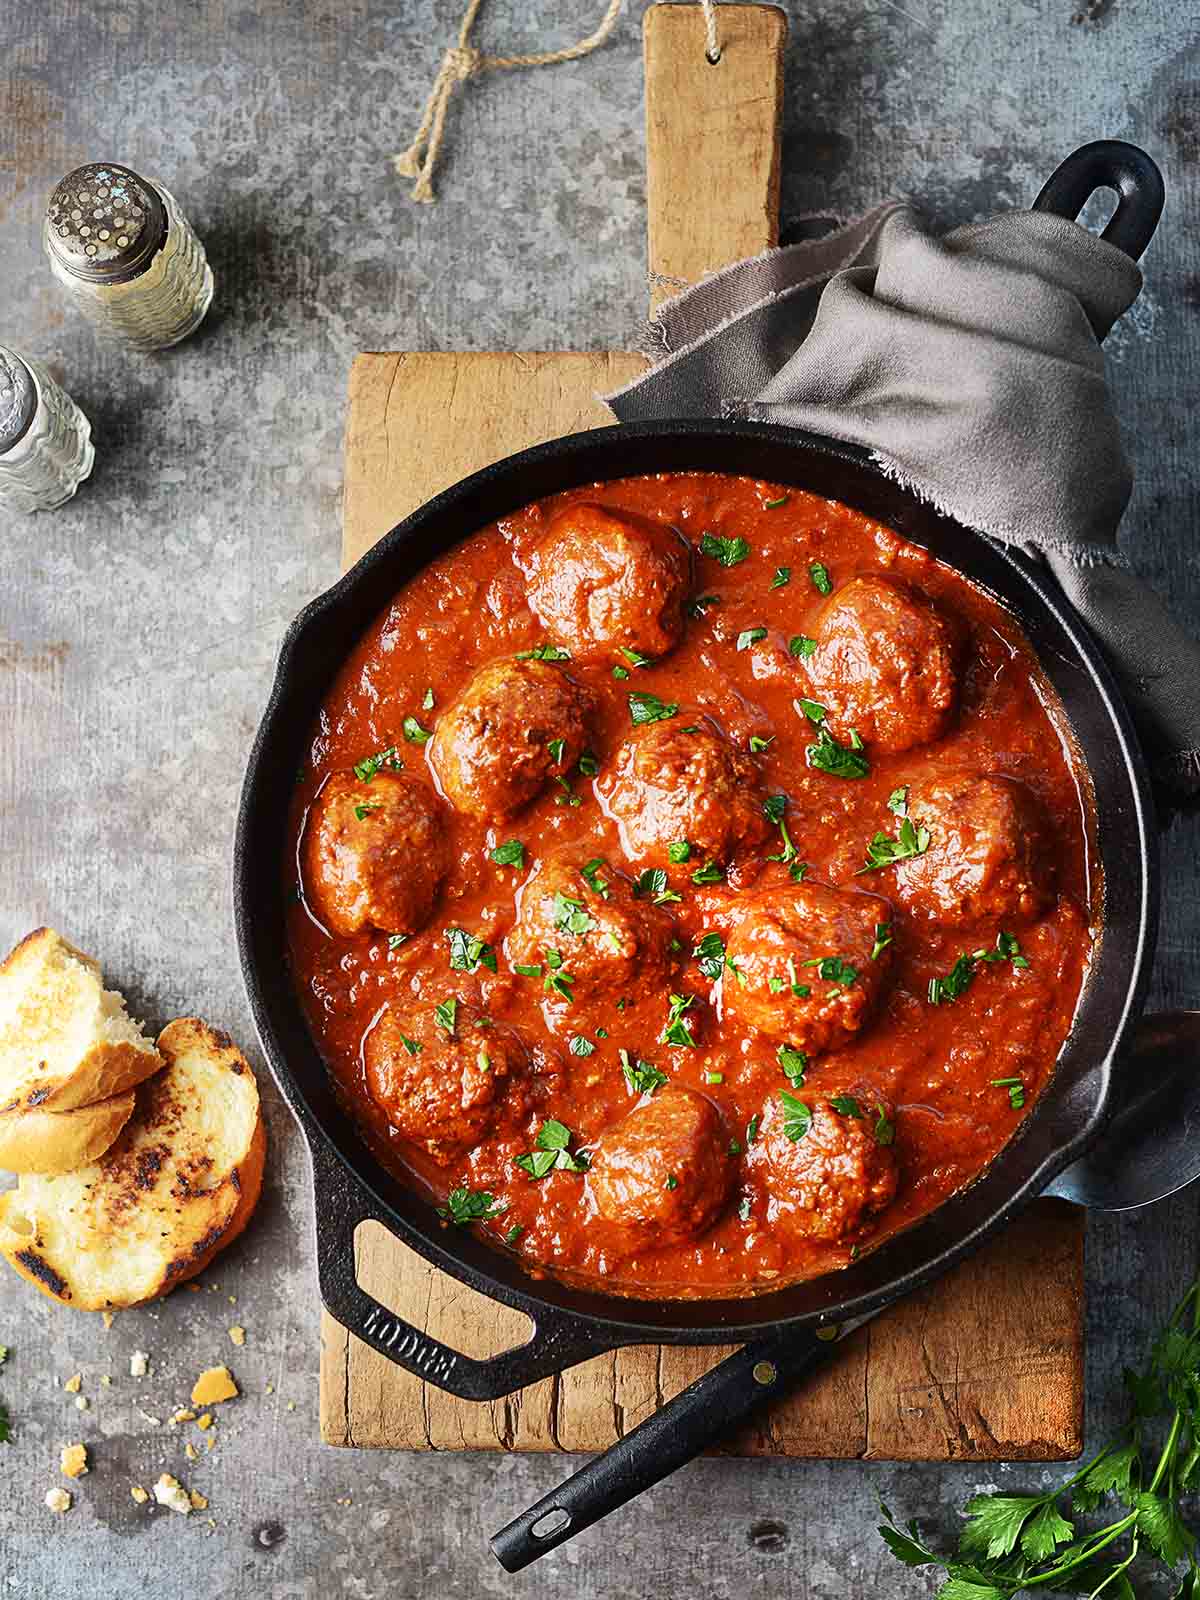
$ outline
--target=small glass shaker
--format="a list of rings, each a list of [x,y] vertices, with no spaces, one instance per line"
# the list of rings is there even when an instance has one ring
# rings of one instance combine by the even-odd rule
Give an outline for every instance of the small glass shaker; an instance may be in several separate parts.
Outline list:
[[[15,353],[0,346],[0,508],[21,512],[51,509],[68,501],[92,471],[94,457],[90,424],[81,410],[38,363],[20,358]]]
[[[49,198],[42,237],[52,272],[69,297],[102,334],[148,352],[168,348],[189,336],[203,320],[213,296],[213,278],[204,249],[168,189],[116,164],[92,164],[78,168],[62,180]]]

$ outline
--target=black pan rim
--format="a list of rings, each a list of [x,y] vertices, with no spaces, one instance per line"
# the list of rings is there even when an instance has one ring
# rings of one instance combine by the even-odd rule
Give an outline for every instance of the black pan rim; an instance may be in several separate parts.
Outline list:
[[[865,450],[834,440],[771,424],[685,420],[615,426],[565,437],[503,459],[442,492],[396,526],[337,582],[300,612],[283,639],[269,700],[250,755],[239,808],[234,856],[234,900],[238,942],[248,997],[264,1054],[310,1145],[330,1154],[364,1195],[364,1214],[377,1214],[407,1245],[460,1280],[534,1319],[559,1319],[593,1332],[599,1349],[648,1340],[701,1344],[744,1338],[782,1326],[851,1320],[928,1281],[982,1244],[1080,1153],[1102,1128],[1107,1116],[1107,1078],[1122,1038],[1144,999],[1155,935],[1158,892],[1157,851],[1148,778],[1127,712],[1097,646],[1047,578],[1027,557],[951,523],[886,476]],[[979,1221],[921,1264],[880,1285],[856,1291],[851,1286],[858,1267],[807,1281],[809,1309],[785,1314],[771,1306],[800,1285],[737,1298],[658,1301],[580,1290],[553,1278],[538,1280],[472,1235],[417,1224],[399,1213],[387,1190],[396,1184],[349,1125],[333,1131],[314,1107],[287,1058],[260,965],[261,905],[254,860],[264,768],[283,717],[297,717],[292,690],[298,660],[319,628],[353,604],[364,612],[354,637],[403,581],[378,582],[427,531],[460,517],[465,531],[434,543],[414,568],[487,523],[550,490],[505,488],[543,469],[567,466],[573,484],[627,477],[647,469],[613,464],[614,450],[639,444],[695,454],[690,470],[745,472],[746,466],[722,462],[721,453],[736,448],[793,455],[792,473],[776,464],[759,475],[807,489],[803,464],[822,460],[873,478],[913,506],[923,520],[950,526],[974,554],[1005,570],[1069,643],[1104,715],[1129,836],[1122,850],[1132,874],[1120,995],[1108,994],[1108,1036],[1091,1044],[1099,1090],[1087,1115]],[[1006,1155],[1023,1141],[1051,1092],[1048,1087],[1034,1113],[981,1179],[896,1238],[912,1239],[996,1173]],[[938,555],[974,583],[982,581],[967,567],[939,550]],[[344,650],[329,664],[326,682],[344,659]],[[888,1244],[864,1259],[885,1257]],[[829,495],[855,505],[853,495]],[[659,470],[689,470],[673,463]]]

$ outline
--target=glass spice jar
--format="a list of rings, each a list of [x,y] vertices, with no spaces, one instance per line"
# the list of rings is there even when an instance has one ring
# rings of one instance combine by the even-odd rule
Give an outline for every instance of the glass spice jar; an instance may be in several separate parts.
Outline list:
[[[61,181],[51,195],[44,220],[43,242],[54,276],[76,306],[104,335],[146,351],[161,350],[182,341],[200,325],[212,301],[213,278],[203,247],[168,189],[113,163],[80,166]]]
[[[90,424],[82,411],[38,363],[18,357],[15,353],[0,346],[0,507],[21,513],[55,508],[70,499],[92,470],[94,459]]]

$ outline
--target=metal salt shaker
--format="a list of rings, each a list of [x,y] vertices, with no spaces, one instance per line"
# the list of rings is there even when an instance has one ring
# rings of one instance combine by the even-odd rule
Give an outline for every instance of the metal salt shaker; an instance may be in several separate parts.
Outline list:
[[[78,168],[61,181],[49,199],[43,229],[43,241],[53,274],[71,299],[103,335],[148,351],[164,349],[190,336],[204,318],[213,296],[213,278],[203,247],[168,190],[119,165],[99,163]]]
[[[86,416],[38,363],[23,359],[0,346],[0,509],[22,512],[51,509],[70,499],[92,470],[94,459],[90,425]]]

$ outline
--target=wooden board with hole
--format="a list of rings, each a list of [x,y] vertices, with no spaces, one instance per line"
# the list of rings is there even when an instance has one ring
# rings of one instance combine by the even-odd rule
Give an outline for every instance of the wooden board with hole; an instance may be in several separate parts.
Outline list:
[[[858,1332],[801,1392],[764,1413],[756,1427],[723,1448],[742,1455],[895,1459],[1070,1459],[1083,1448],[1083,1238],[1081,1214],[1057,1201],[1041,1202],[974,1259]],[[650,284],[679,284],[776,243],[785,18],[774,6],[721,7],[721,61],[705,61],[703,19],[696,5],[650,7],[645,19]],[[347,424],[343,554],[347,566],[414,507],[466,474],[532,443],[613,420],[597,396],[635,377],[643,360],[628,353],[397,353],[362,354],[352,367]],[[594,1451],[606,1448],[727,1353],[715,1348],[637,1347],[602,1356],[499,1401],[480,1405],[460,1401],[402,1371],[325,1315],[322,1330],[320,1436],[332,1445],[399,1449]],[[375,1224],[364,1224],[355,1243],[359,1277],[370,1293],[411,1322],[471,1356],[494,1354],[527,1338],[528,1323],[434,1269]]]

